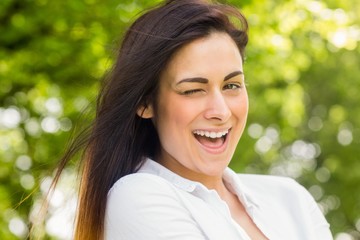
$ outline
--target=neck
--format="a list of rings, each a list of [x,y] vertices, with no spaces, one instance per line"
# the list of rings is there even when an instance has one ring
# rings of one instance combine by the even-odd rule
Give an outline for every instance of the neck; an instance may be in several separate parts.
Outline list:
[[[187,168],[174,159],[168,159],[167,161],[163,161],[164,158],[159,157],[158,163],[162,165],[171,171],[177,174],[182,177],[192,181],[200,182],[201,183],[206,187],[211,190],[215,190],[222,198],[228,195],[229,191],[226,187],[223,181],[223,172],[219,172],[219,174],[215,175],[209,175],[199,172],[191,170]]]

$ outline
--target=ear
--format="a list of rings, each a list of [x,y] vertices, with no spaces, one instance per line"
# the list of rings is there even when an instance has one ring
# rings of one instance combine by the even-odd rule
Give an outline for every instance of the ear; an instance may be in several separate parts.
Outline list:
[[[152,105],[142,105],[138,108],[137,113],[137,115],[142,118],[147,119],[152,118],[154,115],[154,111]]]

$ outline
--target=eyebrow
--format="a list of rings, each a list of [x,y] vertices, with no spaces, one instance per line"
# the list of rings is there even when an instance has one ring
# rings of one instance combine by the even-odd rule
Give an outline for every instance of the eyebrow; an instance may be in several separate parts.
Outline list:
[[[239,70],[240,71],[235,71],[231,73],[226,76],[225,75],[224,81],[226,81],[238,75],[243,75],[243,72]]]
[[[208,83],[208,79],[200,77],[195,77],[193,78],[187,78],[183,79],[176,83],[176,85],[183,83],[187,82],[186,83],[190,82],[191,83],[193,82],[205,84]],[[224,81],[226,81],[238,75],[242,75],[244,73],[241,71],[235,71],[229,74],[224,77]]]

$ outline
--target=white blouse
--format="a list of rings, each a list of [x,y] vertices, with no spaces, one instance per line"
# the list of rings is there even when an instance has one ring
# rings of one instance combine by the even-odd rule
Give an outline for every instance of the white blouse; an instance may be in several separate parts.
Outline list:
[[[105,220],[105,239],[110,240],[201,240],[205,239],[214,240],[250,240],[249,236],[232,218],[228,206],[219,196],[216,191],[207,189],[203,184],[183,178],[154,161],[148,159],[138,172],[119,179],[109,191]],[[228,168],[224,172],[223,179],[229,189],[236,194],[254,222],[263,233],[271,240],[328,240],[333,239],[327,222],[312,197],[305,189],[290,178],[270,176],[243,174],[237,174]]]

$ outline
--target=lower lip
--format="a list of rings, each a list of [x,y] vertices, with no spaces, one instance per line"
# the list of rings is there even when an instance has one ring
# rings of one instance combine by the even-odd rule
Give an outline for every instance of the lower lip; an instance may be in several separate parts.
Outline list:
[[[229,129],[229,132],[228,132],[226,137],[225,140],[221,146],[217,147],[209,147],[202,144],[195,138],[197,143],[206,151],[211,154],[218,154],[223,153],[226,149],[228,144],[230,132],[231,132],[231,129]]]

